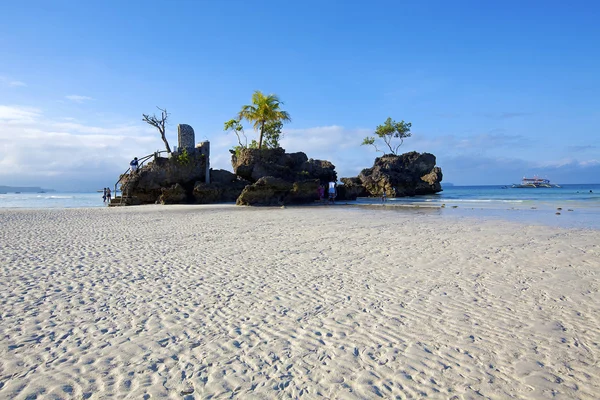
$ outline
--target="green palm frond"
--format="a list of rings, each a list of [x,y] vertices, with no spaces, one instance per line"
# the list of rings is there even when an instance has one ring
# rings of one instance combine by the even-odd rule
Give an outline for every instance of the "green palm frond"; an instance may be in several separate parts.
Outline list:
[[[259,147],[260,148],[262,144],[262,138],[265,124],[272,122],[283,121],[289,122],[291,119],[289,113],[280,109],[280,105],[283,104],[277,95],[273,94],[265,95],[260,91],[256,90],[252,96],[252,105],[244,105],[238,115],[239,120],[244,119],[253,124],[254,129],[260,132]]]

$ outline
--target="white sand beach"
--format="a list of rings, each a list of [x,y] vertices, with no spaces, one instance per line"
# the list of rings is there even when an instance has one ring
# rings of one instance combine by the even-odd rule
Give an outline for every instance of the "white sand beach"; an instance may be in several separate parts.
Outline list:
[[[600,397],[600,232],[521,225],[508,222],[453,218],[426,211],[367,209],[352,207],[250,208],[227,206],[146,206],[114,209],[0,210],[0,399],[99,399],[316,398],[339,399],[391,398],[478,399],[596,399]]]

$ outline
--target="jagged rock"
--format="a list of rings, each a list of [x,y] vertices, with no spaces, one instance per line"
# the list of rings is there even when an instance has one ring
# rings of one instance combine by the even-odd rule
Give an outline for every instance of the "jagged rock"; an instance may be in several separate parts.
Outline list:
[[[283,205],[285,199],[293,188],[293,184],[280,178],[269,176],[259,178],[254,184],[246,186],[238,198],[236,202],[237,205]]]
[[[273,149],[243,149],[232,155],[232,164],[235,174],[255,184],[246,187],[235,204],[244,205],[274,205],[312,202],[318,199],[318,194],[317,190],[320,183],[326,183],[337,178],[334,165],[328,161],[309,159],[303,152],[287,153],[281,148]]]
[[[210,169],[210,183],[214,183],[227,184],[238,181],[238,177],[234,174],[226,170],[218,169],[219,170]]]
[[[206,204],[222,202],[235,202],[240,195],[243,189],[250,183],[247,181],[239,179],[235,174],[225,170],[210,170],[210,184],[199,182],[196,183],[193,190],[193,196],[196,203],[201,204]]]
[[[136,172],[123,176],[121,182],[121,191],[125,197],[136,197],[141,204],[153,204],[157,202],[162,202],[161,197],[165,188],[169,191],[174,185],[179,184],[184,191],[185,195],[182,201],[186,201],[193,198],[192,193],[195,183],[199,181],[204,182],[206,171],[206,157],[202,154],[200,149],[195,149],[188,152],[188,158],[182,157],[177,153],[172,153],[171,158],[155,157],[153,161],[143,166]],[[172,196],[169,192],[166,196],[168,202],[172,201],[176,197],[183,197],[181,196]]]
[[[225,202],[228,200],[223,200],[223,189],[220,184],[208,184],[201,182],[197,182],[194,187],[193,192],[194,202],[198,204],[209,204],[221,202]]]
[[[254,183],[264,176],[270,176],[282,179],[289,182],[300,181],[310,179],[320,179],[322,183],[337,178],[334,165],[327,161],[308,159],[305,153],[300,152],[294,153],[285,153],[285,150],[281,148],[273,149],[242,149],[232,156],[232,164],[234,173],[244,179]]]
[[[433,154],[427,153],[410,152],[400,155],[385,155],[376,159],[372,168],[365,169],[357,176],[362,185],[370,195],[379,196],[385,191],[387,196],[397,196],[397,197],[430,194],[442,191],[441,182],[443,177],[441,169],[435,166],[437,160]]]
[[[321,182],[317,179],[313,179],[311,180],[307,180],[294,182],[291,191],[287,195],[284,200],[284,204],[297,204],[308,203],[313,202],[319,199],[318,192],[318,188]]]
[[[324,160],[316,160],[311,158],[303,163],[300,168],[301,174],[305,174],[307,178],[314,179],[318,179],[321,183],[325,183],[337,180],[337,174],[335,171],[335,166],[331,162]]]
[[[341,182],[344,184],[337,186],[337,193],[336,200],[355,200],[359,197],[365,197],[369,196],[369,192],[365,188],[359,178],[356,177],[352,178],[341,178]]]
[[[162,192],[159,201],[162,204],[177,204],[186,202],[187,198],[187,193],[183,186],[178,183],[168,188],[162,188],[161,191]]]

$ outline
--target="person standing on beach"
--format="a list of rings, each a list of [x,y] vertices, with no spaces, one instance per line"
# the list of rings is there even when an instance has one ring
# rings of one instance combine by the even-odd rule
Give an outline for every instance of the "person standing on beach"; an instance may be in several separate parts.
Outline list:
[[[328,192],[329,196],[328,201],[333,204],[336,196],[336,182],[334,181],[330,181],[329,183],[329,187]]]
[[[107,195],[107,188],[103,188],[103,202],[106,203]]]
[[[106,188],[106,198],[109,205],[111,201],[111,192],[110,188]]]
[[[385,189],[383,189],[381,199],[383,204],[384,203],[387,201],[387,195]]]
[[[321,184],[320,184],[318,189],[319,201],[322,203],[326,202],[325,201],[324,197],[325,191],[324,186]]]

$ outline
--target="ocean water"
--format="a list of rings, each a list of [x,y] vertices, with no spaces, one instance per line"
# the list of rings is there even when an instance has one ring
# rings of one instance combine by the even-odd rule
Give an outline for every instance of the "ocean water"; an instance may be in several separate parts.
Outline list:
[[[514,188],[503,186],[453,186],[444,188],[443,192],[433,195],[389,199],[393,202],[412,204],[427,204],[439,206],[443,204],[447,206],[460,205],[464,206],[473,205],[480,207],[505,208],[506,206],[517,207],[546,206],[551,207],[560,206],[596,207],[600,206],[600,184],[588,184],[584,185],[563,185],[559,188]]]
[[[99,207],[106,206],[103,202],[102,197],[103,193],[82,193],[60,192],[49,192],[45,193],[12,193],[0,194],[0,208],[63,208]]]
[[[386,202],[387,206],[431,208],[441,208],[441,212],[447,215],[474,217],[488,219],[501,219],[533,224],[600,230],[600,184],[567,184],[557,188],[514,188],[503,186],[454,186],[444,188],[443,192],[433,195],[398,198],[391,198]],[[381,200],[377,198],[359,198],[357,204],[381,204]]]
[[[385,208],[396,208],[400,211],[407,208],[434,209],[440,214],[463,217],[473,217],[487,219],[502,219],[533,224],[594,229],[600,229],[600,184],[590,184],[586,185],[563,185],[559,188],[503,188],[503,186],[458,186],[446,187],[443,192],[433,195],[398,198],[389,198]],[[51,192],[43,193],[0,194],[0,208],[70,208],[105,207],[102,198],[102,193],[72,193]],[[380,198],[360,198],[356,201],[348,204],[369,205],[381,205]]]

